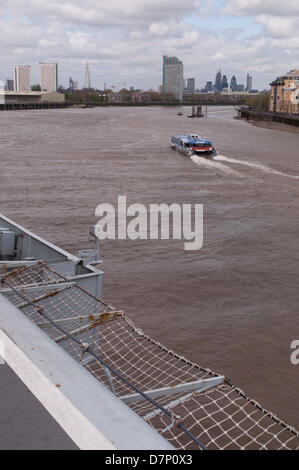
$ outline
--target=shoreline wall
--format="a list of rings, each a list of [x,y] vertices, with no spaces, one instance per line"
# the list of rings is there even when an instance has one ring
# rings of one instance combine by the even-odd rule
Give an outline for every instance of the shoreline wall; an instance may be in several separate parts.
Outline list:
[[[277,122],[286,124],[299,127],[299,115],[288,115],[280,113],[275,113],[256,110],[252,109],[242,108],[238,110],[239,117],[244,118],[248,120],[263,121]]]

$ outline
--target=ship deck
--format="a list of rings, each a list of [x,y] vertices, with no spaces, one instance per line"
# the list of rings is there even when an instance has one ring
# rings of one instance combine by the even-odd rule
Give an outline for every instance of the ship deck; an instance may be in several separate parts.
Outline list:
[[[137,450],[250,449],[299,449],[299,433],[245,394],[242,390],[232,385],[226,377],[189,361],[147,336],[129,320],[123,312],[106,303],[96,295],[101,291],[102,273],[93,268],[88,261],[73,256],[48,243],[5,218],[0,218],[0,355],[6,362],[0,366],[1,393],[0,414],[1,425],[0,448],[67,449]]]
[[[79,448],[53,417],[50,412],[46,409],[8,364],[1,364],[0,369],[1,396],[0,405],[0,419],[1,425],[0,446],[0,450],[78,450]]]

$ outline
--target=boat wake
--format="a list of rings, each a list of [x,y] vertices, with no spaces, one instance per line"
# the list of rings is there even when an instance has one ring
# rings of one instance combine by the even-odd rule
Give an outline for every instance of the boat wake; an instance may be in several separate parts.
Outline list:
[[[232,169],[229,167],[217,161],[215,161],[215,157],[214,156],[212,160],[202,157],[195,155],[193,155],[190,157],[193,162],[202,167],[209,168],[213,169],[222,173],[223,174],[239,177],[243,177],[242,173]]]
[[[276,170],[261,163],[257,162],[250,161],[244,160],[240,160],[228,157],[222,155],[218,155],[214,157],[214,160],[218,162],[224,162],[242,165],[256,169],[262,172],[279,176],[287,177],[293,179],[299,179],[299,176],[294,175],[290,175],[286,173]]]

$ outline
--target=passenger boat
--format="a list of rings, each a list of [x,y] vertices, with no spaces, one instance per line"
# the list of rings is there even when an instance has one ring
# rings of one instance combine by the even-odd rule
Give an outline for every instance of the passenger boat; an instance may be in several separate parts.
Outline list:
[[[211,141],[207,140],[207,139],[196,134],[183,134],[181,135],[176,135],[171,137],[170,142],[170,146],[174,149],[179,151],[183,153],[187,156],[198,155],[206,157],[212,157],[218,153],[213,146]]]

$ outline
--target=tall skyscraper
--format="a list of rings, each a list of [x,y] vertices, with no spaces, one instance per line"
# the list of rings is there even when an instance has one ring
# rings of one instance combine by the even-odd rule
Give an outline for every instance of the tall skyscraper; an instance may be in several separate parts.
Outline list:
[[[238,87],[236,77],[233,75],[231,79],[230,86],[230,87],[233,92],[236,91],[237,91],[237,85]]]
[[[208,81],[206,82],[205,91],[207,92],[211,92],[213,90],[213,86],[212,81]]]
[[[40,82],[41,90],[43,91],[56,92],[58,89],[58,64],[56,63],[39,63],[40,75]]]
[[[187,92],[190,93],[194,93],[195,89],[195,78],[188,78],[187,81]]]
[[[252,90],[252,75],[251,77],[249,73],[247,73],[247,80],[246,91],[250,92],[248,91]]]
[[[216,89],[214,90],[221,91],[222,89],[222,75],[220,70],[219,70],[216,75],[214,88]]]
[[[228,83],[227,76],[225,75],[223,75],[221,83],[221,88],[222,90],[226,88],[228,88]]]
[[[88,61],[86,62],[85,71],[85,86],[84,84],[85,89],[91,89],[91,83],[89,67]]]
[[[162,87],[163,91],[163,95],[170,93],[174,94],[176,98],[180,101],[182,101],[183,97],[184,78],[183,75],[183,64],[177,57],[173,57],[163,56],[163,85]]]
[[[14,69],[14,91],[17,92],[29,92],[31,91],[30,82],[30,66],[15,66]]]

